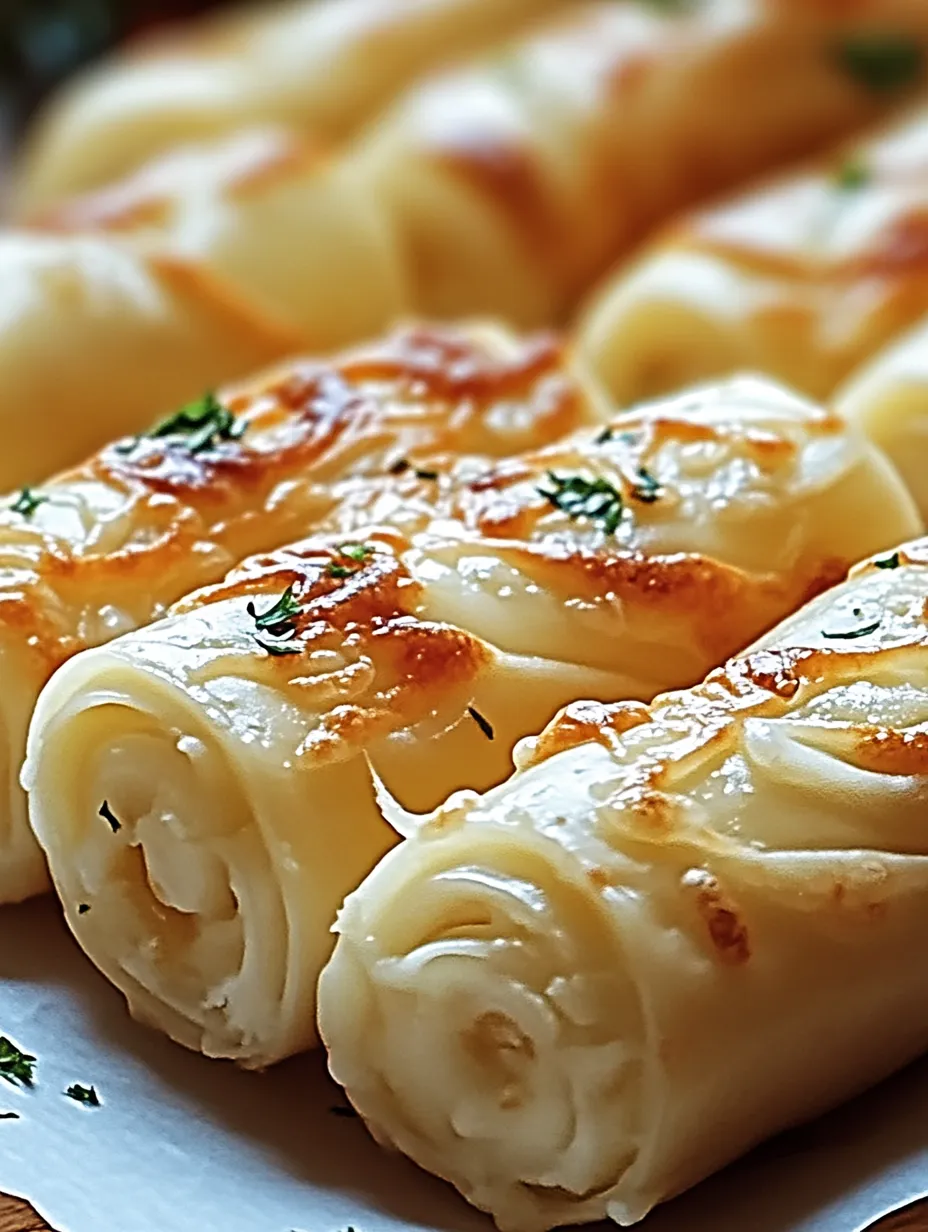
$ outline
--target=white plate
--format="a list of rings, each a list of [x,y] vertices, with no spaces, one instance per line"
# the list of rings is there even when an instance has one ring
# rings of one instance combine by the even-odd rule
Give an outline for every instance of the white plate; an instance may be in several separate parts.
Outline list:
[[[193,1055],[128,1020],[121,999],[83,958],[60,921],[52,901],[0,911],[0,1030],[38,1058],[36,1089],[24,1093],[0,1081],[0,1109],[20,1112],[21,1120],[0,1121],[0,1190],[25,1197],[61,1232],[338,1232],[350,1226],[362,1232],[433,1228],[446,1232],[490,1232],[491,1224],[445,1186],[397,1157],[384,1154],[368,1139],[360,1123],[331,1113],[342,1102],[318,1054],[284,1064],[266,1075],[247,1074]],[[928,1192],[928,1067],[925,1061],[830,1116],[778,1139],[647,1219],[641,1232],[852,1232],[897,1205]],[[100,1109],[84,1108],[61,1094],[73,1082],[95,1085],[104,1103]],[[828,1048],[828,1040],[812,1040],[809,1049]]]

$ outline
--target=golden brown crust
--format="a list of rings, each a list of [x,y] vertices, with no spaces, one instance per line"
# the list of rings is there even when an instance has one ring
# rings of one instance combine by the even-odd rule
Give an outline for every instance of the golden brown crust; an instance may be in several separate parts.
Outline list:
[[[121,533],[108,533],[98,548],[93,531],[75,543],[40,512],[29,519],[0,511],[0,549],[18,568],[15,584],[0,592],[6,628],[19,628],[49,671],[86,643],[74,631],[78,613],[87,602],[143,608],[150,597],[145,619],[152,619],[183,592],[213,581],[244,555],[300,535],[327,513],[333,502],[332,482],[355,472],[384,473],[395,459],[439,449],[505,451],[513,442],[493,419],[499,400],[518,400],[526,413],[522,432],[546,441],[590,417],[586,395],[566,368],[560,346],[551,339],[530,340],[502,359],[487,341],[462,329],[414,327],[329,363],[298,360],[256,381],[223,391],[219,401],[235,418],[235,439],[216,438],[194,453],[186,436],[127,438],[40,489],[50,506],[87,486],[106,494],[107,518]],[[112,521],[112,501],[119,503],[119,519]]]
[[[897,775],[928,775],[928,732],[921,730],[901,731],[884,727],[857,725],[852,730],[858,742],[855,748],[855,762],[863,768],[875,773]]]
[[[249,604],[251,619],[267,613],[286,592],[297,610],[285,624],[258,635],[260,645],[286,646],[297,653],[268,654],[272,667],[295,684],[318,693],[333,686],[310,675],[302,682],[301,665],[312,652],[334,651],[349,668],[341,667],[336,704],[322,710],[319,725],[307,740],[315,757],[340,757],[348,746],[365,746],[369,741],[430,717],[441,702],[473,681],[490,662],[491,652],[484,642],[459,628],[417,619],[422,589],[388,544],[373,536],[359,544],[340,545],[328,539],[310,539],[262,558],[252,558],[224,582],[185,599],[174,608],[175,614],[194,612],[226,599],[263,596],[267,602]]]
[[[567,708],[554,719],[522,762],[523,769],[589,741],[594,730],[597,741],[609,748],[630,727],[657,721],[675,721],[678,744],[686,743],[683,757],[652,760],[642,765],[632,789],[636,799],[654,799],[685,771],[685,763],[703,757],[711,746],[734,747],[742,721],[752,717],[777,717],[786,713],[801,693],[809,698],[841,682],[874,677],[881,667],[912,647],[928,645],[928,619],[924,635],[901,645],[874,650],[815,648],[766,649],[733,659],[708,675],[703,683],[682,694],[670,693],[656,699],[652,706],[628,708],[628,703],[587,703],[581,724]],[[910,738],[863,725],[853,729],[858,738],[856,748],[865,767],[890,773],[923,773],[927,748],[920,732],[911,733]]]
[[[692,897],[698,913],[704,922],[713,948],[718,958],[728,965],[742,965],[750,959],[751,951],[747,928],[740,918],[735,904],[722,888],[717,877],[704,867],[687,870],[680,883],[687,895]]]

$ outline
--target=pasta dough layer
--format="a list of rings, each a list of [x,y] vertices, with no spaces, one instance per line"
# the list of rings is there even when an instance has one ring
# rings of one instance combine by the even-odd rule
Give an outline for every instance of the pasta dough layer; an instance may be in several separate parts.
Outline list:
[[[878,353],[851,376],[835,393],[835,404],[841,414],[854,423],[890,457],[916,500],[923,517],[928,513],[928,477],[925,465],[928,439],[928,315],[916,326]]]
[[[31,729],[26,772],[31,819],[75,935],[95,963],[126,996],[132,1012],[192,1048],[260,1067],[314,1042],[315,982],[331,948],[330,928],[337,906],[396,838],[380,817],[374,771],[407,810],[428,810],[456,788],[486,787],[508,775],[512,746],[574,696],[651,698],[660,689],[694,680],[839,574],[850,560],[918,526],[907,496],[884,460],[837,419],[764,383],[747,380],[655,405],[542,450],[492,464],[485,459],[436,456],[387,476],[336,484],[326,534],[244,562],[225,582],[182,600],[167,619],[79,655],[58,671],[39,700]],[[859,499],[868,500],[873,517],[854,517]]]
[[[338,919],[340,939],[320,982],[320,1026],[334,1073],[377,1137],[453,1183],[505,1229],[530,1231],[610,1217],[625,1227],[777,1130],[814,1115],[902,1065],[928,1046],[928,981],[911,955],[928,922],[928,833],[925,829],[928,703],[928,541],[922,540],[872,560],[692,690],[663,695],[649,708],[633,702],[572,704],[542,735],[519,746],[516,776],[484,796],[456,797],[432,814],[349,898]]]

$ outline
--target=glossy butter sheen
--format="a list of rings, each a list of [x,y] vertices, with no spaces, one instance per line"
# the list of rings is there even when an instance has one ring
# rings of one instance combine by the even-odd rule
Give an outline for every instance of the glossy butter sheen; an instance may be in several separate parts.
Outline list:
[[[3,797],[0,812],[0,900],[23,898],[47,885],[42,858],[29,833],[17,779],[30,713],[42,684],[56,667],[77,651],[159,618],[182,594],[219,578],[242,557],[302,534],[331,510],[333,483],[350,475],[383,473],[410,454],[447,450],[503,454],[550,440],[605,413],[594,391],[573,374],[559,346],[547,337],[518,341],[494,327],[407,329],[330,362],[298,360],[246,386],[224,391],[221,401],[236,423],[234,439],[217,438],[196,453],[185,435],[128,438],[111,445],[87,463],[35,490],[36,507],[27,516],[14,511],[12,496],[0,516],[0,654],[9,687],[4,705]]]
[[[322,534],[247,560],[221,583],[182,599],[167,619],[73,658],[49,683],[33,717],[25,775],[32,818],[70,924],[85,951],[127,998],[132,1012],[190,1047],[259,1067],[315,1042],[315,990],[336,909],[396,837],[380,815],[378,777],[408,813],[429,809],[455,789],[484,788],[507,777],[513,745],[576,696],[650,698],[659,690],[688,683],[838,576],[852,559],[919,526],[907,496],[885,461],[837,418],[763,380],[704,388],[505,460],[441,454],[387,476],[351,478],[334,486]],[[564,507],[558,483],[595,491],[586,513]],[[867,520],[852,515],[863,499],[874,512]],[[100,813],[104,800],[119,828]]]
[[[539,737],[519,746],[516,776],[484,796],[458,796],[433,813],[348,899],[337,924],[340,940],[320,982],[320,1025],[333,1072],[377,1137],[453,1183],[503,1229],[538,1230],[610,1217],[624,1227],[775,1132],[823,1110],[901,1066],[928,1046],[928,984],[911,951],[928,918],[928,840],[922,823],[927,789],[928,545],[922,539],[855,569],[848,581],[815,600],[694,688],[641,703],[573,704]]]

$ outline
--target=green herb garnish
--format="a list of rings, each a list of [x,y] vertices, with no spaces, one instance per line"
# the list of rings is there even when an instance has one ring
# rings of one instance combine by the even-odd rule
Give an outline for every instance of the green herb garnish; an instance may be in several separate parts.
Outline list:
[[[415,467],[407,458],[401,458],[396,461],[388,468],[390,474],[396,476],[412,470],[416,477],[422,480],[437,480],[439,477],[439,472],[435,470]]]
[[[853,79],[874,94],[883,95],[899,91],[915,84],[924,73],[924,49],[911,37],[901,33],[879,32],[848,37],[838,44],[835,51],[838,62]]]
[[[5,1120],[20,1119],[20,1114],[10,1111],[8,1112],[0,1112],[0,1120]]]
[[[640,2],[653,9],[671,14],[678,14],[686,12],[693,7],[694,0],[640,0]]]
[[[23,487],[10,507],[11,511],[28,519],[40,505],[49,501],[50,497],[28,487]]]
[[[643,466],[638,468],[636,482],[632,489],[631,493],[634,498],[643,503],[653,503],[659,499],[663,491],[662,486],[653,474]]]
[[[898,569],[902,564],[899,551],[898,550],[886,557],[874,559],[873,562],[874,567],[881,569]]]
[[[493,728],[489,721],[478,710],[472,706],[468,706],[467,709],[469,714],[486,738],[491,741],[495,739],[495,733]]]
[[[559,476],[550,470],[547,475],[554,488],[538,488],[539,492],[552,504],[573,518],[584,517],[600,526],[607,535],[614,534],[622,518],[624,503],[621,492],[604,479],[589,480],[581,476]]]
[[[85,903],[78,904],[78,914],[83,915],[89,912],[91,908],[89,904]]]
[[[373,555],[374,549],[369,545],[361,543],[346,543],[339,545],[338,550],[340,554],[359,563],[363,563]]]
[[[109,824],[114,834],[122,828],[122,824],[113,812],[109,805],[107,800],[104,800],[97,814],[104,818]]]
[[[336,562],[331,563],[327,568],[327,575],[334,578],[346,578],[358,572],[358,567],[367,561],[374,554],[374,548],[366,544],[358,543],[346,543],[338,546],[337,551],[343,557],[354,562],[354,567]]]
[[[860,156],[851,156],[839,165],[834,174],[834,184],[841,192],[854,192],[864,187],[872,180],[872,172]]]
[[[178,436],[184,438],[184,446],[190,454],[197,454],[213,447],[221,440],[238,440],[244,433],[246,424],[235,417],[218,399],[214,393],[208,393],[199,400],[188,404],[177,412],[159,423],[145,435],[152,439]]]
[[[246,610],[255,623],[256,631],[252,635],[257,644],[269,654],[276,657],[301,653],[302,647],[298,644],[288,644],[288,639],[292,639],[296,632],[295,617],[301,611],[301,606],[294,596],[294,584],[290,584],[273,606],[263,613],[258,613],[253,602],[248,602]],[[267,642],[257,635],[265,631],[272,637],[282,639],[278,642]]]
[[[634,444],[638,438],[638,433],[628,430],[619,430],[611,425],[607,425],[596,436],[593,443],[597,445],[603,445],[614,439],[616,439],[627,444]]]
[[[263,613],[258,614],[252,601],[248,603],[246,609],[249,615],[254,621],[257,630],[269,632],[274,636],[284,636],[292,634],[295,630],[294,618],[301,610],[300,603],[294,598],[294,584],[290,584],[273,606]]]
[[[4,1036],[0,1036],[0,1077],[13,1084],[17,1083],[29,1087],[33,1086],[35,1075],[36,1057],[26,1053],[17,1047],[11,1040]]]
[[[831,639],[852,640],[866,636],[876,631],[882,622],[879,617],[876,621],[856,629],[848,631],[839,631],[831,632],[822,630],[822,636]]]
[[[79,1084],[73,1084],[67,1088],[64,1094],[73,1100],[88,1107],[101,1107],[101,1102],[97,1093],[93,1086],[86,1087]]]

